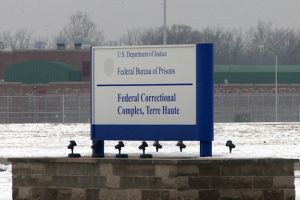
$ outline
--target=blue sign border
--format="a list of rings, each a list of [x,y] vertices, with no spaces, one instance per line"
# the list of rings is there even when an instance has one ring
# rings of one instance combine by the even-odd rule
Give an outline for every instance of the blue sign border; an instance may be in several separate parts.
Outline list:
[[[127,125],[122,124],[118,125],[116,124],[110,125],[100,124],[92,124],[92,107],[91,110],[91,138],[94,142],[106,140],[155,140],[176,141],[181,140],[196,141],[200,141],[200,156],[211,156],[211,143],[214,139],[213,128],[213,45],[208,43],[209,44],[196,44],[196,119],[196,125],[151,125],[147,124],[143,125],[139,124],[137,125],[133,124]],[[93,59],[93,50],[91,47],[91,79],[93,76],[92,71]],[[91,82],[91,104],[92,102],[92,84],[96,84]],[[139,87],[139,85],[135,85],[134,87]],[[104,155],[101,149],[100,153]],[[104,147],[100,148],[104,151]],[[105,145],[102,141],[101,144]],[[96,151],[92,153],[98,153]]]

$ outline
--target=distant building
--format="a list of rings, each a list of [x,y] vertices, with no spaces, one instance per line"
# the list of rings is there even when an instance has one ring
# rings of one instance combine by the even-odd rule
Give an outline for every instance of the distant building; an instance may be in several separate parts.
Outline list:
[[[29,50],[25,51],[6,51],[0,52],[0,89],[1,95],[15,95],[19,94],[22,95],[30,93],[31,94],[46,94],[50,92],[51,88],[50,86],[54,84],[61,84],[62,90],[59,91],[64,92],[63,85],[69,85],[66,83],[72,83],[74,89],[74,83],[78,83],[78,87],[81,88],[84,82],[86,84],[85,88],[88,88],[88,83],[90,75],[90,59],[89,50]],[[29,87],[36,88],[32,91],[23,88],[27,88]],[[10,87],[14,88],[11,91]]]
[[[44,50],[4,51],[0,51],[0,96],[12,95],[72,93],[89,93],[90,67],[90,50],[80,45],[88,43],[85,38],[75,38],[76,50],[69,50],[61,47],[64,43],[61,37],[57,42],[58,50]],[[275,80],[275,67],[272,65],[215,65],[214,73],[215,93],[273,93]],[[290,93],[298,93],[300,90],[300,65],[278,65],[278,78],[279,92]]]

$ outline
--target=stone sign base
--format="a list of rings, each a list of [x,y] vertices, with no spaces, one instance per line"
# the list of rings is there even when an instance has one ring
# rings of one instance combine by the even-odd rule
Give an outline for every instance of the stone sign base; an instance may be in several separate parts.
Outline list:
[[[179,200],[188,200],[192,199],[207,200],[229,199],[252,200],[295,200],[294,175],[294,160],[288,159],[236,159],[214,158],[188,158],[184,159],[166,158],[143,159],[135,158],[122,159],[108,158],[81,158],[77,159],[63,158],[13,158],[8,160],[12,162],[13,184],[13,200],[42,200],[46,199],[53,200],[57,199],[66,200],[95,200],[99,199],[107,200],[111,199],[118,200],[166,200],[170,199]]]

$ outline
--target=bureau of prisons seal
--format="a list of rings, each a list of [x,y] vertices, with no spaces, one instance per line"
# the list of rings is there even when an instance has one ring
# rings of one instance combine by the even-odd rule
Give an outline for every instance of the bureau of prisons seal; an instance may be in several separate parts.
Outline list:
[[[111,58],[107,58],[107,60],[106,58],[104,62],[104,66],[103,68],[104,72],[107,76],[111,76],[113,74],[114,68],[114,64],[112,59]]]

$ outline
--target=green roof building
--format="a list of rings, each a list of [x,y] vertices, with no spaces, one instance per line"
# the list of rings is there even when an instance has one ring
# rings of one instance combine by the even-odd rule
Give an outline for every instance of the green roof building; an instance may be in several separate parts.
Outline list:
[[[275,65],[215,65],[214,74],[214,84],[222,84],[226,83],[231,84],[275,84]],[[278,76],[277,80],[278,84],[300,84],[300,65],[278,65],[277,70],[277,76]]]
[[[25,61],[27,62],[18,63],[10,66],[6,68],[4,76],[6,82],[20,82],[24,84],[47,84],[51,82],[77,82],[81,81],[82,77],[81,71],[77,68],[71,65],[65,63],[52,61]]]

